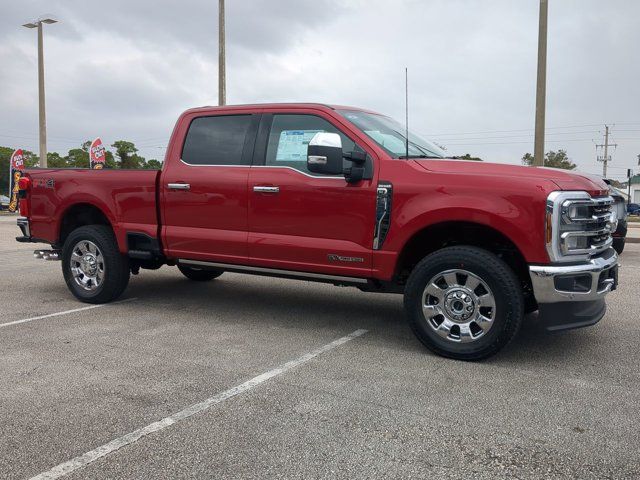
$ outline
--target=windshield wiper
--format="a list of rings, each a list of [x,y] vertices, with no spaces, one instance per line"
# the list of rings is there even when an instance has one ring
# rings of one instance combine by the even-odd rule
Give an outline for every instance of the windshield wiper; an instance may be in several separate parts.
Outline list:
[[[397,157],[397,158],[402,159],[414,159],[418,158],[427,159],[440,159],[443,157],[432,155],[420,154],[418,155],[408,155],[410,156],[402,155]]]

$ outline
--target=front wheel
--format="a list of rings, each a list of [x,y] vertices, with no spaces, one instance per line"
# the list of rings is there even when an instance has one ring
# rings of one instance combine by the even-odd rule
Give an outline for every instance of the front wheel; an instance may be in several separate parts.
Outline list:
[[[479,360],[493,355],[506,345],[517,333],[524,315],[524,301],[518,278],[507,264],[491,252],[476,247],[461,246],[444,248],[425,257],[413,270],[408,280],[405,291],[404,304],[411,328],[425,346],[439,355],[460,360]]]
[[[91,225],[80,227],[71,232],[64,243],[62,254],[62,269],[67,286],[76,298],[83,302],[96,304],[109,302],[119,297],[128,285],[130,274],[128,258],[120,253],[114,234],[109,227],[102,225]]]

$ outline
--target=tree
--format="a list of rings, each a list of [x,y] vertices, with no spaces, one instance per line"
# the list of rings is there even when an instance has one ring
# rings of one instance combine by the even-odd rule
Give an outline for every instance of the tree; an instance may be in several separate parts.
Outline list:
[[[453,157],[455,159],[468,160],[479,161],[483,161],[480,157],[476,157],[472,156],[468,153],[464,154],[466,155]]]
[[[544,166],[546,167],[562,169],[573,170],[578,166],[569,159],[566,151],[561,149],[556,152],[554,151],[550,151],[545,154],[544,161]],[[529,153],[525,153],[522,158],[522,164],[530,166],[533,165],[534,156]]]
[[[80,148],[76,148],[69,150],[67,156],[65,157],[66,163],[65,167],[74,168],[89,168],[89,156],[88,149]]]
[[[61,157],[59,153],[55,152],[48,152],[47,157],[47,161],[48,167],[53,168],[63,168],[68,166],[66,157]]]
[[[149,159],[146,163],[145,168],[148,169],[161,169],[162,167],[162,162],[156,159]]]
[[[0,147],[0,195],[7,195],[9,190],[9,161],[14,149],[7,147]]]
[[[121,140],[117,140],[112,145],[116,150],[116,155],[119,160],[119,168],[126,169],[133,169],[141,167],[140,157],[135,154],[138,150],[132,142]]]

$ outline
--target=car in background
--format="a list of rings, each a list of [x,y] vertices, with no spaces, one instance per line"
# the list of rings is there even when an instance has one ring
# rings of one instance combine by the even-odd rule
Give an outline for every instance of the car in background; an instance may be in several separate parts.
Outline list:
[[[4,195],[0,195],[0,210],[7,210],[9,206],[10,202],[10,198]]]
[[[629,203],[626,208],[627,214],[630,215],[640,215],[640,205],[636,203]]]
[[[626,199],[621,195],[619,191],[612,186],[610,180],[605,178],[604,180],[609,186],[610,195],[614,201],[614,209],[616,213],[618,222],[617,227],[612,236],[613,238],[613,247],[619,255],[622,253],[624,249],[627,230],[627,210]]]

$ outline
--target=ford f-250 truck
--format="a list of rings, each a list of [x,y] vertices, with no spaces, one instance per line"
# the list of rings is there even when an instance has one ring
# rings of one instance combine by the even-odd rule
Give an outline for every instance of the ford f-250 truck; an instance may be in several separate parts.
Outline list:
[[[273,104],[196,108],[182,113],[173,131],[162,170],[28,169],[20,185],[20,242],[48,242],[52,250],[36,250],[36,257],[62,260],[63,277],[72,293],[82,302],[99,303],[113,301],[125,290],[131,273],[173,264],[190,280],[209,281],[229,271],[333,283],[372,292],[402,293],[409,325],[424,344],[439,355],[474,361],[495,353],[514,337],[526,313],[539,311],[538,321],[551,331],[595,324],[605,314],[605,296],[617,284],[617,256],[611,245],[617,219],[604,181],[558,170],[448,159],[440,148],[414,134],[404,135],[404,127],[388,117],[362,109],[314,104]]]

